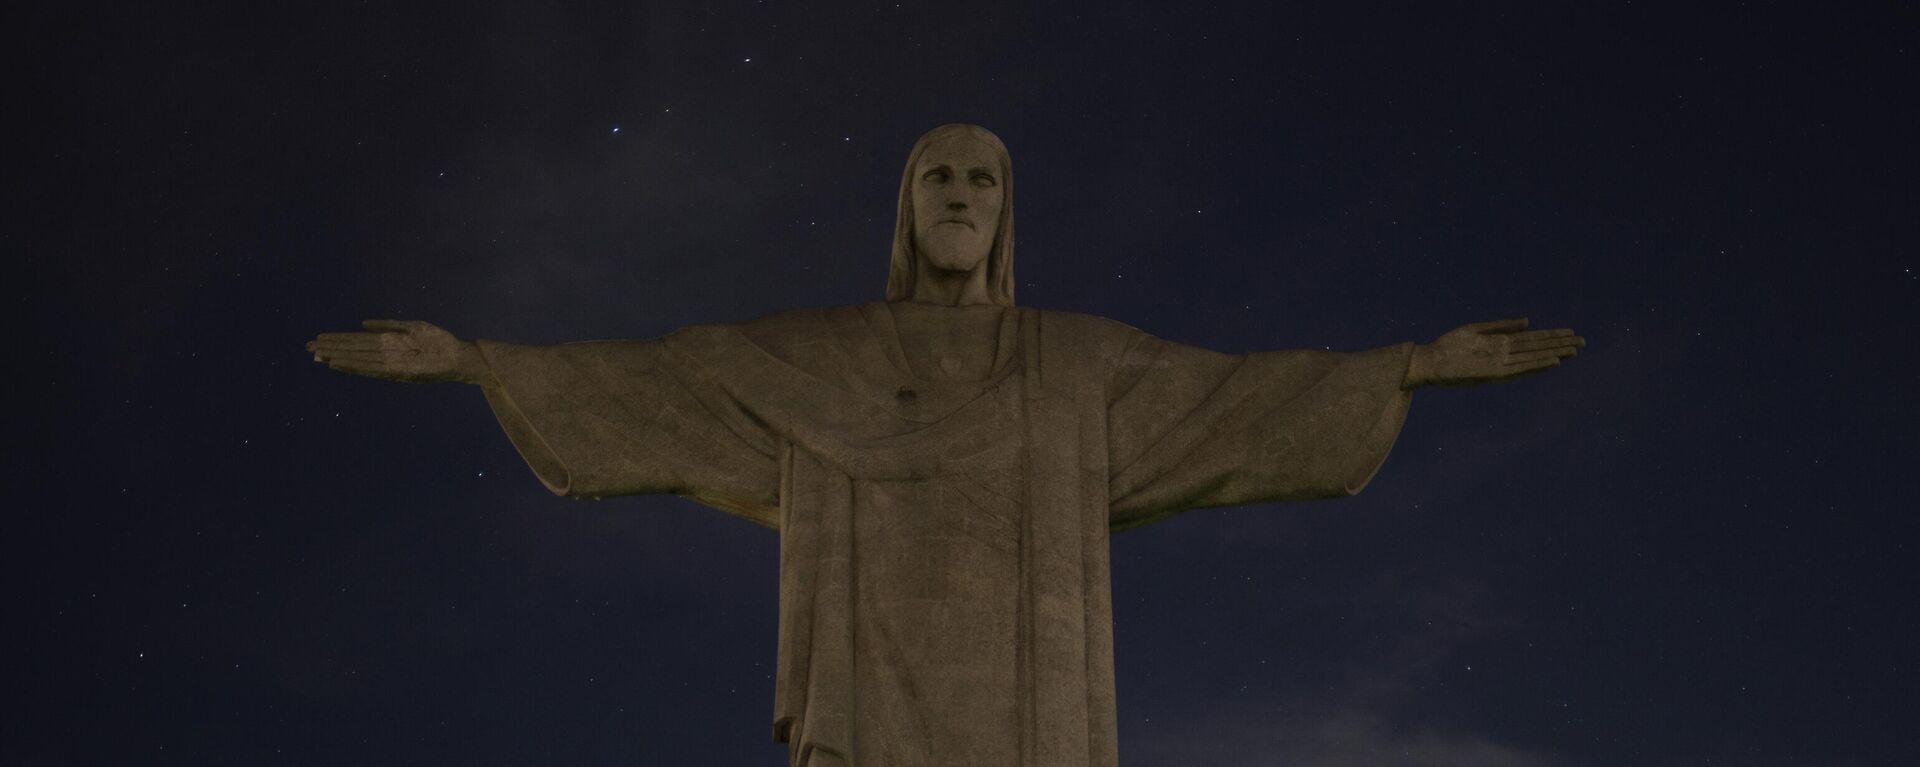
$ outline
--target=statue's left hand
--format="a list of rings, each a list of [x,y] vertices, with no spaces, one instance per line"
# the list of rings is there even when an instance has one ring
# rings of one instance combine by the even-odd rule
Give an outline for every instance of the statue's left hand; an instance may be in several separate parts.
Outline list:
[[[1550,369],[1585,345],[1585,339],[1566,329],[1526,331],[1527,319],[1510,319],[1468,324],[1449,332],[1430,344],[1416,347],[1406,379],[1405,389],[1428,385],[1468,385],[1503,381]]]
[[[487,376],[487,367],[474,344],[462,341],[446,330],[424,321],[367,320],[361,324],[369,332],[349,333],[322,333],[305,346],[315,360],[339,371],[385,380],[414,383],[455,382],[481,383]]]

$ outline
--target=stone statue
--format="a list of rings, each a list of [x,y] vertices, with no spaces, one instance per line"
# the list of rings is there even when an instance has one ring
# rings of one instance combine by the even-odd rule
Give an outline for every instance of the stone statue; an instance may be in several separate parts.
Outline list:
[[[392,381],[477,383],[519,453],[553,493],[578,497],[672,492],[780,531],[778,669],[772,733],[797,767],[980,765],[1110,767],[1117,764],[1108,535],[1192,508],[1351,495],[1367,484],[1397,437],[1413,388],[1506,380],[1553,367],[1585,344],[1569,330],[1526,330],[1525,319],[1470,324],[1425,345],[1404,343],[1363,352],[1283,351],[1230,355],[1177,345],[1103,318],[1020,307],[1013,303],[1013,184],[1009,154],[997,136],[974,125],[946,125],[918,139],[902,175],[886,302],[789,312],[735,324],[690,327],[658,339],[529,346],[460,339],[424,321],[367,321],[361,333],[323,333],[306,348],[333,369]]]

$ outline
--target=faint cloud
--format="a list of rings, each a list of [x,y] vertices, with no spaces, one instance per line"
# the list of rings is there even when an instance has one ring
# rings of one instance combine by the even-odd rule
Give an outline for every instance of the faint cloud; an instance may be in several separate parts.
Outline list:
[[[1237,711],[1186,720],[1166,727],[1156,723],[1151,738],[1130,743],[1123,750],[1129,762],[1139,764],[1192,764],[1222,767],[1376,767],[1380,765],[1418,765],[1422,767],[1555,767],[1565,762],[1550,754],[1501,743],[1476,734],[1394,726],[1381,717],[1362,710],[1332,710],[1320,715],[1296,715],[1264,718]]]
[[[1122,754],[1132,764],[1189,764],[1225,767],[1336,767],[1371,765],[1550,767],[1567,763],[1562,757],[1506,741],[1466,724],[1433,723],[1434,697],[1461,663],[1461,654],[1520,630],[1522,617],[1501,602],[1484,579],[1437,575],[1430,569],[1411,566],[1384,570],[1320,571],[1313,580],[1271,579],[1271,603],[1288,605],[1290,624],[1315,627],[1320,640],[1298,645],[1283,633],[1271,636],[1275,650],[1305,659],[1296,672],[1269,678],[1283,683],[1264,699],[1241,696],[1192,712],[1162,701],[1130,709],[1122,693]],[[1231,672],[1206,668],[1198,672],[1218,679]]]

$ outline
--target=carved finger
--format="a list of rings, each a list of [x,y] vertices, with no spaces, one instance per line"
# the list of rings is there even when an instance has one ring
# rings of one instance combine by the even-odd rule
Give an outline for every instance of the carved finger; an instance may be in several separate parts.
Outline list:
[[[1514,333],[1525,329],[1529,320],[1525,318],[1507,319],[1473,323],[1463,326],[1463,328],[1472,332],[1484,334],[1493,333]]]
[[[1511,346],[1509,351],[1518,352],[1533,351],[1563,347],[1580,348],[1586,345],[1585,338],[1576,336],[1569,337],[1562,336],[1538,340],[1515,340]]]
[[[427,324],[421,321],[399,320],[364,320],[362,326],[367,330],[386,333],[407,333],[417,331]]]
[[[1533,330],[1515,333],[1513,337],[1516,342],[1571,336],[1573,332],[1569,329],[1561,328],[1559,329],[1551,329]]]
[[[394,380],[399,380],[396,375],[385,366],[358,361],[330,360],[327,364],[332,370],[370,377]]]
[[[1572,347],[1563,347],[1558,349],[1530,352],[1510,355],[1504,364],[1510,366],[1531,364],[1543,360],[1555,360],[1575,356],[1578,352]]]
[[[315,356],[330,362],[336,360],[367,363],[382,363],[390,361],[395,355],[385,352],[361,350],[334,350],[320,349],[315,351]]]
[[[1570,348],[1530,352],[1510,355],[1504,363],[1507,367],[1528,365],[1545,360],[1557,360],[1576,355],[1576,351]]]
[[[1557,358],[1552,358],[1514,367],[1499,380],[1511,380],[1525,376],[1537,374],[1558,366],[1561,361]]]
[[[380,347],[374,346],[345,346],[333,344],[311,342],[305,347],[309,352],[318,353],[334,353],[356,351],[375,351]]]
[[[352,334],[323,334],[306,345],[310,350],[325,349],[344,350],[367,349],[379,349],[381,344],[380,338],[377,334],[354,333]]]
[[[1549,331],[1527,331],[1521,335],[1531,337],[1538,333],[1543,338],[1579,338],[1572,331],[1571,327],[1555,327],[1555,329],[1549,329]]]
[[[315,340],[322,343],[341,342],[377,341],[381,334],[365,332],[324,332],[317,335]]]

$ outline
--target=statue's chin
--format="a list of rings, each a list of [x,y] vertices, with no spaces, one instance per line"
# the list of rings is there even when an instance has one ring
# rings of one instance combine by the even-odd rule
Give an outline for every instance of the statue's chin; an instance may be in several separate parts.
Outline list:
[[[984,254],[979,254],[968,256],[943,256],[938,254],[928,253],[928,264],[934,269],[942,272],[963,274],[973,272],[984,259]]]

